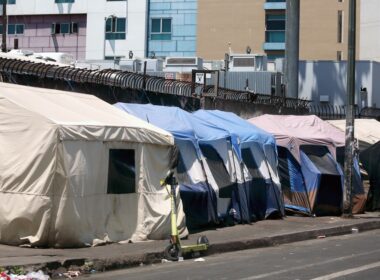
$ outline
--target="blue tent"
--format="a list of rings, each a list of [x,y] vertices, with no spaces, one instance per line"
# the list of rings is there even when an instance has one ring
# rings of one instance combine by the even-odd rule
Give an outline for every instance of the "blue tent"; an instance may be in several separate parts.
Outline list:
[[[180,186],[180,193],[183,203],[186,216],[187,225],[190,229],[208,225],[219,222],[216,210],[216,196],[215,192],[209,184],[202,165],[200,148],[192,125],[189,119],[192,115],[176,107],[169,107],[150,105],[117,103],[114,106],[135,116],[172,133],[175,139],[175,143],[179,149],[179,161],[177,169],[177,175]]]
[[[118,103],[115,106],[131,114],[136,116],[172,133],[180,152],[180,159],[178,169],[178,180],[180,184],[180,192],[189,227],[197,227],[209,224],[213,222],[217,223],[221,219],[232,217],[241,223],[249,220],[240,213],[240,200],[233,191],[234,187],[236,183],[233,177],[233,167],[231,161],[229,149],[230,138],[229,133],[224,130],[197,119],[189,113],[178,108],[161,106],[133,104],[124,104]]]
[[[215,110],[200,110],[192,114],[198,118],[213,124],[228,131],[230,135],[233,148],[238,158],[241,168],[237,168],[241,173],[243,189],[247,198],[248,208],[250,212],[249,215],[254,215],[256,219],[262,219],[272,214],[278,214],[283,217],[284,211],[283,202],[279,177],[277,171],[277,159],[275,138],[270,134],[258,128],[232,113]],[[247,170],[249,174],[244,174]]]

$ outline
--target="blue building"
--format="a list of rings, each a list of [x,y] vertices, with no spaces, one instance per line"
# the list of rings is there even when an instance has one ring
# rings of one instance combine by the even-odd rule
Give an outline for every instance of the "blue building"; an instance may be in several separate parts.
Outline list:
[[[155,55],[156,57],[173,56],[196,56],[197,28],[197,0],[149,0],[149,17],[147,45],[147,56],[151,56]]]

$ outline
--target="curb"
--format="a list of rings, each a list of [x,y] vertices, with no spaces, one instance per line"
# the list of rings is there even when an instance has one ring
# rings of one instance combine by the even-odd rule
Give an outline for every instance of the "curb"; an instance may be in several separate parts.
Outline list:
[[[347,225],[331,227],[300,232],[270,236],[270,237],[248,239],[211,244],[205,256],[223,253],[250,249],[270,247],[297,242],[316,239],[321,236],[328,237],[365,232],[366,231],[380,229],[380,220],[375,221],[370,221],[359,223],[352,223]],[[80,270],[84,273],[88,273],[92,270],[99,272],[133,267],[158,263],[164,258],[163,251],[157,252],[149,252],[140,254],[128,255],[124,255],[111,258],[77,259],[69,259],[61,261],[55,261],[31,265],[25,265],[17,266],[26,269],[41,270],[52,273],[54,279],[55,271],[63,268]]]

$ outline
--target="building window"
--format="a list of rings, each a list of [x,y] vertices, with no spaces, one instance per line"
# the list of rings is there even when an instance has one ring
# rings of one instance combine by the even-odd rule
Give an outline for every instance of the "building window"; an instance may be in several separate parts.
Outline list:
[[[7,4],[16,4],[16,0],[7,0]],[[4,0],[0,0],[0,4],[3,4],[4,2]]]
[[[55,0],[55,3],[73,3],[76,1],[74,0]]]
[[[267,14],[266,17],[266,42],[269,43],[284,43],[285,41],[285,14]]]
[[[151,40],[171,40],[172,32],[172,19],[170,18],[153,18],[151,21]]]
[[[107,194],[122,194],[135,193],[135,185],[136,181],[135,179],[136,175],[135,164],[135,151],[130,149],[111,149],[109,152],[109,158],[108,179]]]
[[[20,35],[24,34],[24,24],[8,24],[7,33],[9,35]],[[3,31],[3,27],[4,26],[0,25],[0,33],[4,32]]]
[[[342,55],[343,55],[342,51],[337,51],[337,61],[342,61]]]
[[[53,23],[51,29],[51,34],[69,34],[78,33],[78,24],[73,22],[71,23]]]
[[[341,11],[338,11],[338,24],[337,37],[337,41],[338,43],[342,43],[343,41],[343,11],[339,10]]]
[[[109,17],[111,18],[107,18],[106,23],[106,37],[105,35],[106,40],[125,40],[126,38],[126,18],[125,18]]]

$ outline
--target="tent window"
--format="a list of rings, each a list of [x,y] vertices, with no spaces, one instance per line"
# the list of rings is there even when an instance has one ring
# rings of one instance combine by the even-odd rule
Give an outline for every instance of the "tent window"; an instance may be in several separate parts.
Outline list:
[[[319,170],[322,174],[328,174],[337,176],[341,176],[340,175],[337,169],[336,164],[333,159],[329,157],[330,153],[327,147],[323,146],[308,145],[304,145],[300,147],[302,148],[301,149],[308,157]]]
[[[109,152],[109,162],[108,177],[108,181],[107,194],[122,194],[135,193],[135,151],[127,149],[111,149]]]
[[[217,151],[210,145],[205,144],[201,144],[200,147],[212,174],[219,188],[219,198],[232,198],[232,191],[234,184],[230,181],[230,177],[228,172],[224,164],[223,159],[219,155]]]

